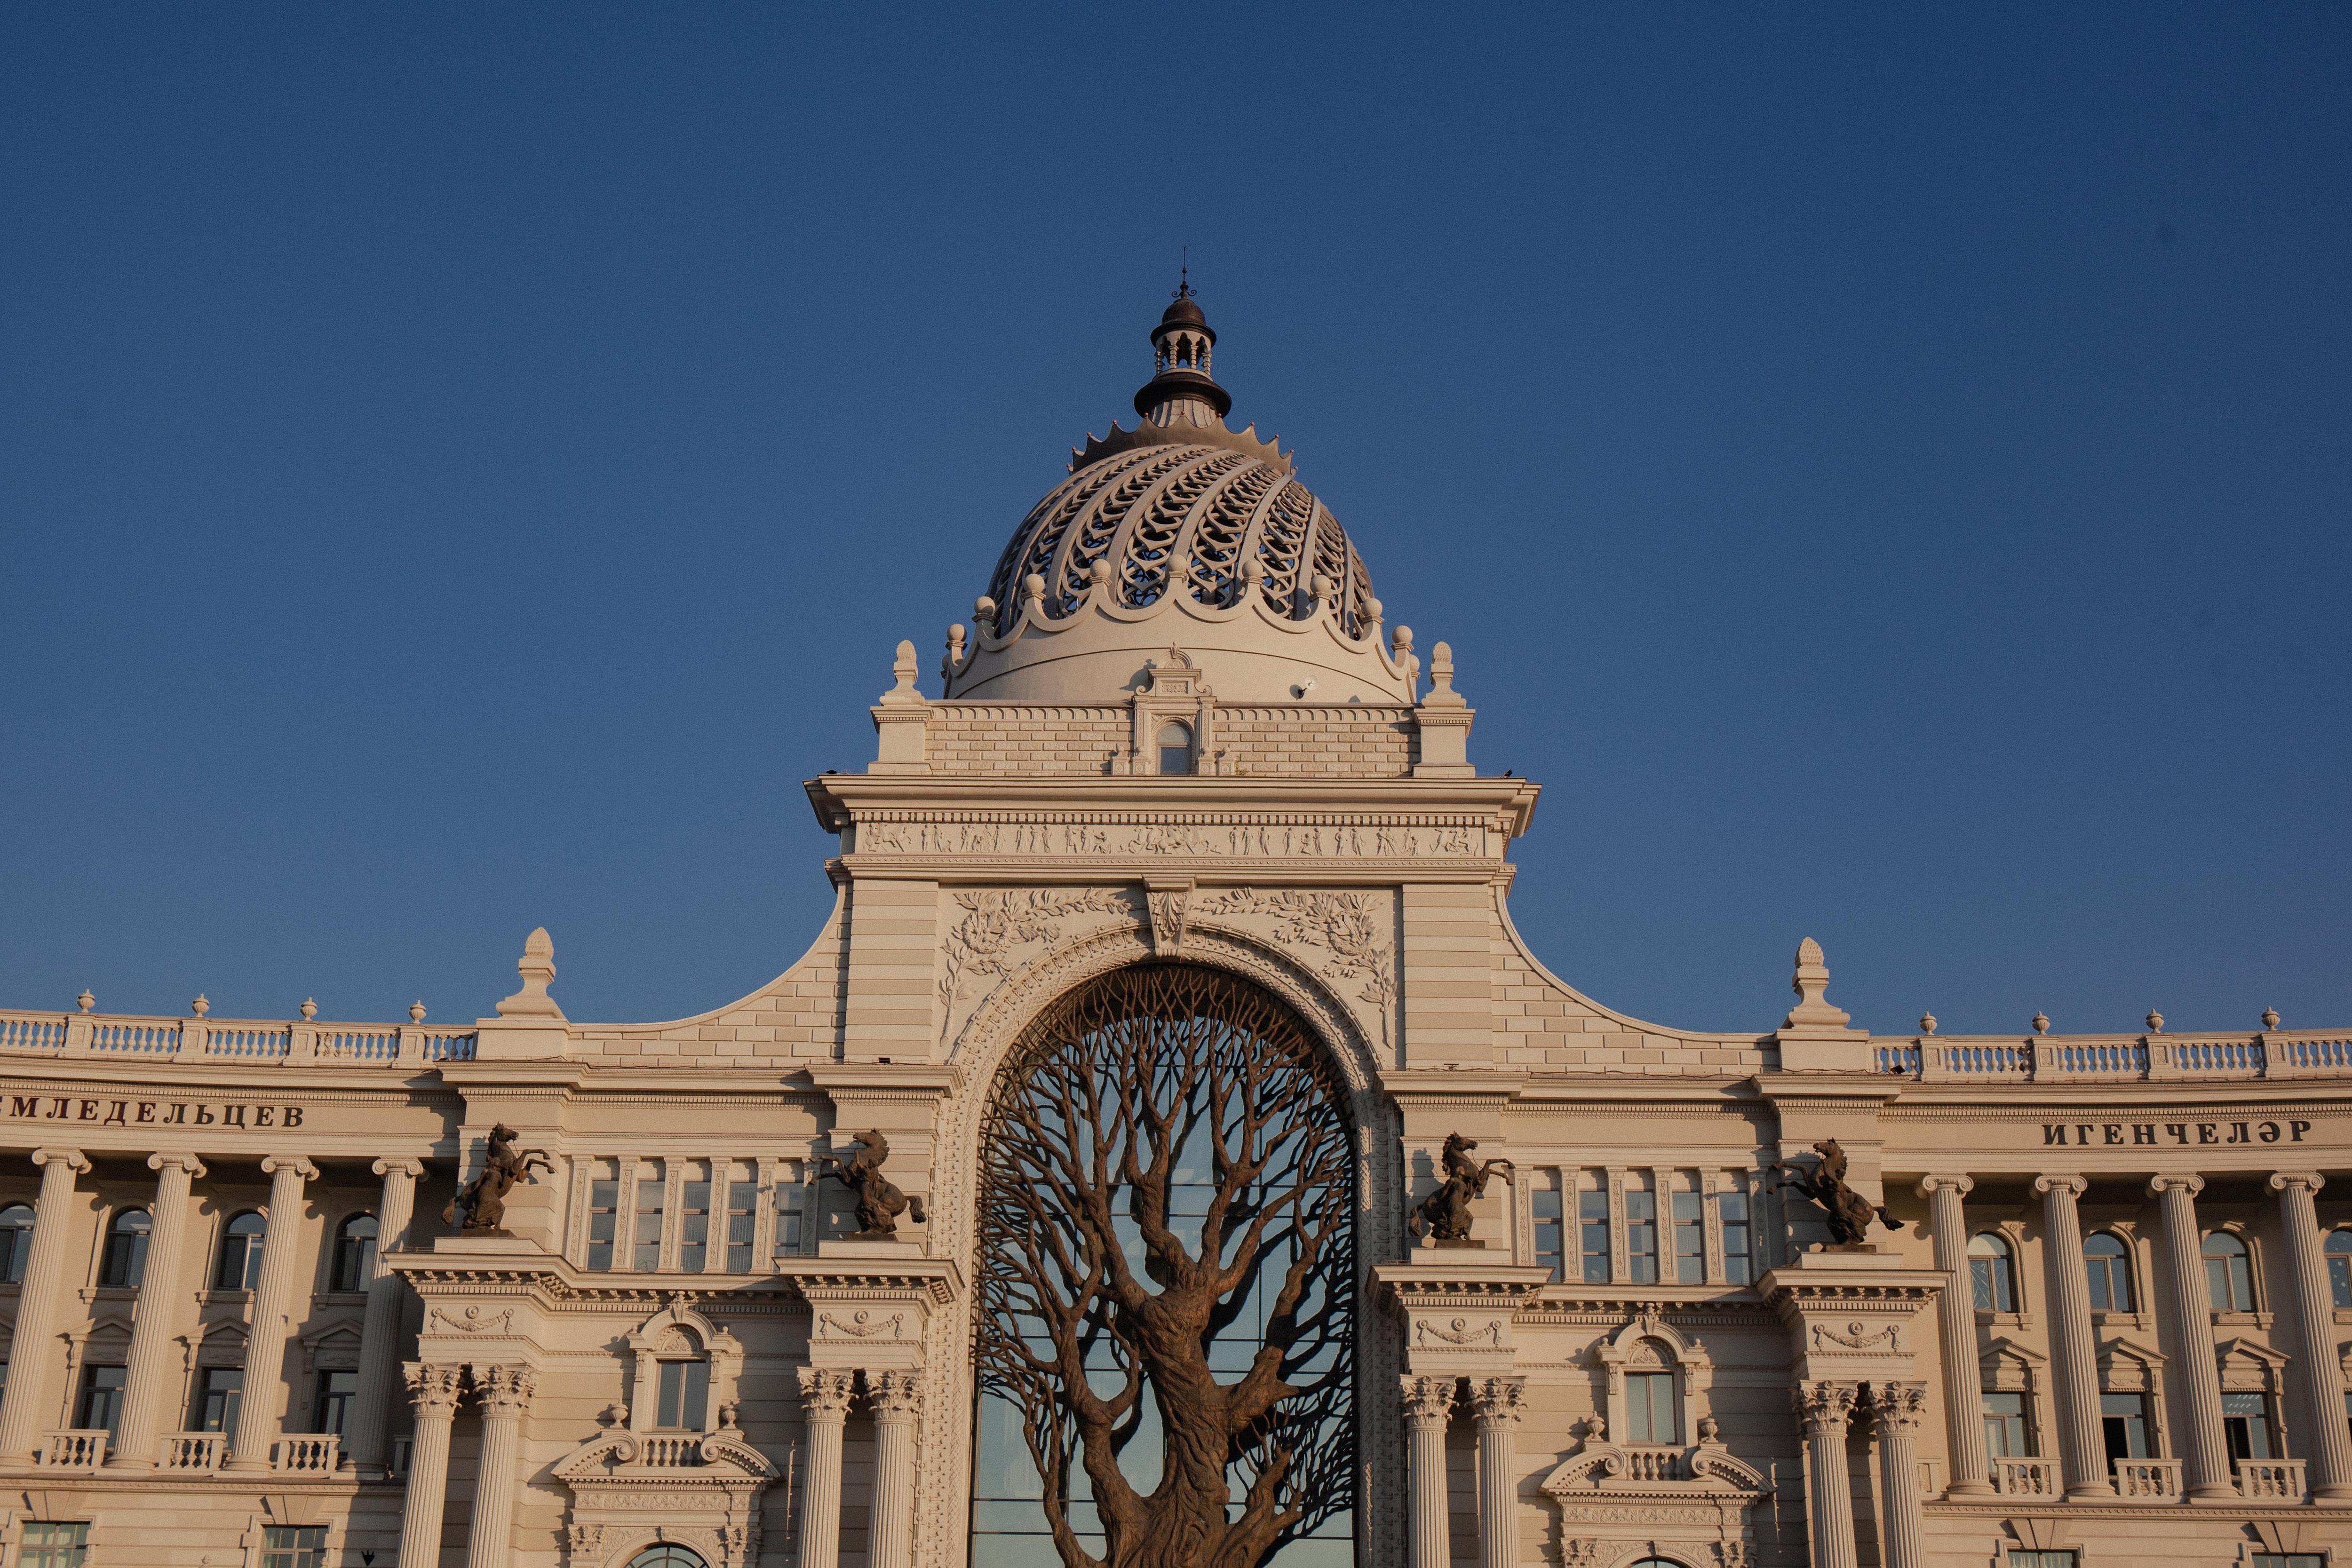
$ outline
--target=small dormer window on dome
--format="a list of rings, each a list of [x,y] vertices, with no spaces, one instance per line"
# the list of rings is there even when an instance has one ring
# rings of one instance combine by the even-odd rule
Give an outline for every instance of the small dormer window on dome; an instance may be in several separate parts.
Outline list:
[[[1188,775],[1193,772],[1192,732],[1190,727],[1181,721],[1171,720],[1160,726],[1157,733],[1158,771],[1162,775]]]

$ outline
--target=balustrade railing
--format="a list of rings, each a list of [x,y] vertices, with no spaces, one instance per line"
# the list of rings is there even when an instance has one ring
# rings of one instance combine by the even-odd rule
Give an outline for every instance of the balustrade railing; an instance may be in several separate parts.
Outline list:
[[[2238,1484],[2242,1498],[2246,1500],[2301,1502],[2305,1495],[2305,1461],[2300,1459],[2236,1460]]]
[[[103,1429],[90,1430],[66,1430],[51,1432],[37,1453],[37,1463],[43,1468],[79,1470],[95,1469],[102,1464],[110,1434]]]
[[[339,1437],[332,1435],[310,1435],[282,1437],[272,1444],[272,1469],[282,1472],[306,1474],[331,1473],[340,1467]]]
[[[146,1018],[0,1009],[0,1053],[53,1057],[128,1057],[253,1065],[294,1062],[396,1067],[474,1061],[478,1039],[475,1031],[425,1028],[421,1021],[404,1025],[292,1021]]]
[[[1685,1453],[1680,1448],[1624,1448],[1625,1469],[1621,1479],[1637,1482],[1664,1482],[1685,1479]]]
[[[2243,1036],[2038,1036],[2020,1039],[1928,1036],[1872,1042],[1874,1071],[1927,1082],[2002,1083],[2172,1082],[2272,1079],[2352,1074],[2352,1039],[2324,1035],[2294,1036],[2269,1031]]]
[[[218,1432],[170,1433],[164,1437],[157,1468],[164,1470],[197,1473],[209,1473],[218,1469],[225,1456],[226,1435]]]
[[[1991,1460],[1991,1480],[1995,1490],[2001,1495],[2053,1499],[2061,1497],[2063,1491],[2056,1459],[2001,1458]]]
[[[641,1437],[638,1463],[650,1468],[678,1468],[699,1467],[703,1462],[700,1450],[701,1435],[648,1435]]]
[[[2176,1501],[2182,1496],[2182,1461],[2179,1459],[2118,1459],[2112,1461],[2116,1495],[2127,1500]]]

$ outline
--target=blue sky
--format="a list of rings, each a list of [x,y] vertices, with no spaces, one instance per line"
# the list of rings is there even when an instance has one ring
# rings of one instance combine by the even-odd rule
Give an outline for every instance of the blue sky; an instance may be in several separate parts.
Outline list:
[[[900,636],[936,649],[1074,442],[1125,415],[1182,246],[1220,338],[1219,376],[1358,538],[1392,616],[1454,646],[1478,764],[1546,784],[1512,905],[1542,958],[1604,1003],[1690,1028],[1769,1029],[1801,936],[1828,948],[1833,998],[1884,1032],[1933,1008],[1948,1031],[2127,1030],[2155,1006],[2179,1030],[2352,1023],[2352,669],[2345,634],[2352,589],[2352,11],[2339,6],[947,9],[13,7],[0,32],[0,1005],[178,1011],[201,989],[220,1016],[392,1018],[420,996],[438,1020],[475,1017],[509,990],[524,933],[548,925],[573,1018],[674,1017],[747,992],[803,950],[830,901],[802,779],[871,758],[867,714]]]

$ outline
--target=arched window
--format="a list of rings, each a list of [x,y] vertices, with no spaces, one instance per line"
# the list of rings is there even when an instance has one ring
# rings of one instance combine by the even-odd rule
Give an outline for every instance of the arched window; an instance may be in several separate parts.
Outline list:
[[[1274,994],[1221,970],[1151,963],[1087,980],[1044,1009],[1011,1051],[990,1093],[981,1145],[974,1281],[976,1388],[972,1561],[1040,1561],[1041,1536],[1066,1528],[1091,1557],[1112,1562],[1144,1553],[1151,1537],[1185,1538],[1201,1562],[1249,1544],[1247,1561],[1278,1564],[1294,1542],[1301,1561],[1346,1561],[1355,1535],[1355,1344],[1357,1162],[1345,1082],[1310,1029]],[[1252,1366],[1281,1369],[1245,1385]]]
[[[21,1283],[30,1251],[36,1216],[34,1207],[22,1204],[15,1204],[0,1209],[0,1274],[8,1283]]]
[[[626,1568],[707,1568],[705,1559],[688,1549],[676,1544],[660,1544],[646,1549],[629,1560]]]
[[[2012,1254],[2008,1240],[1994,1232],[1980,1232],[1972,1237],[1969,1246],[1969,1264],[1975,1310],[1997,1312],[2017,1312]]]
[[[152,1226],[151,1217],[142,1209],[127,1209],[116,1215],[109,1228],[101,1263],[100,1282],[102,1286],[136,1288],[142,1282]]]
[[[375,1217],[361,1213],[345,1219],[338,1229],[334,1247],[331,1290],[340,1292],[356,1292],[367,1290],[373,1277],[379,1231]]]
[[[1161,775],[1186,775],[1193,772],[1192,733],[1188,726],[1180,721],[1171,720],[1162,724],[1157,732],[1158,770]]]
[[[2352,1309],[2352,1228],[2337,1228],[2329,1232],[2325,1244],[2325,1253],[2335,1307],[2340,1309]]]
[[[247,1211],[231,1218],[225,1230],[214,1282],[218,1290],[252,1290],[257,1285],[268,1222],[259,1212]]]
[[[2216,1311],[2251,1312],[2254,1310],[2250,1260],[2244,1240],[2231,1231],[2219,1230],[2207,1234],[2202,1248],[2211,1306]]]
[[[1684,1568],[1684,1564],[1671,1560],[1653,1556],[1644,1558],[1630,1565],[1630,1568]]]
[[[2110,1232],[2095,1232],[2084,1239],[2084,1251],[2088,1278],[2090,1301],[2093,1309],[2128,1312],[2135,1310],[2127,1247],[2122,1239]]]

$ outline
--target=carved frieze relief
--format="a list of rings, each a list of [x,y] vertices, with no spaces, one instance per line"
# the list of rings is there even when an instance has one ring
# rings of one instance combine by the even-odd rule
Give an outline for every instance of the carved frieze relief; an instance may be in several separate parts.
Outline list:
[[[1498,825],[1475,817],[1261,819],[1228,814],[1204,814],[1139,819],[1107,813],[1038,814],[1037,820],[899,820],[915,814],[885,812],[857,820],[854,852],[860,854],[982,857],[1192,858],[1219,860],[1407,860],[1486,857],[1499,853]]]

